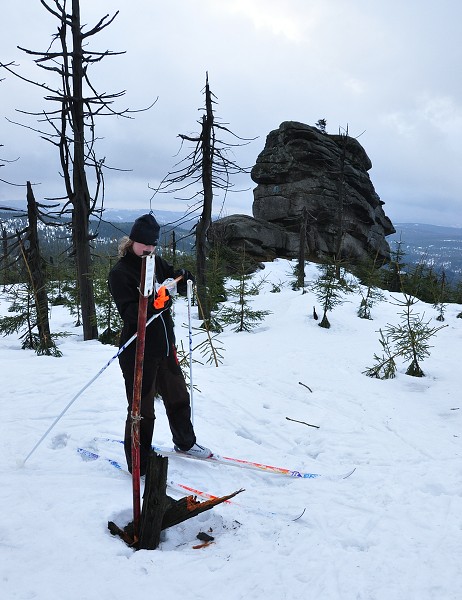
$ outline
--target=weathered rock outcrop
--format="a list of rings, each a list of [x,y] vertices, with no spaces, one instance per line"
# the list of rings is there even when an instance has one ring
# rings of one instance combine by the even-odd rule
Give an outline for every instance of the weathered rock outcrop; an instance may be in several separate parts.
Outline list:
[[[383,211],[383,203],[375,191],[368,174],[372,164],[365,151],[356,139],[343,135],[330,135],[306,124],[290,121],[282,124],[268,135],[264,149],[258,157],[250,175],[257,186],[254,190],[253,218],[240,215],[231,216],[216,222],[213,227],[232,248],[245,244],[248,253],[261,260],[277,257],[297,257],[300,223],[305,208],[307,216],[307,260],[319,260],[326,256],[341,256],[354,262],[370,255],[384,261],[389,257],[389,247],[385,237],[395,232],[391,222]]]
[[[233,250],[239,251],[244,247],[247,257],[261,262],[271,261],[277,258],[292,258],[297,255],[299,246],[299,234],[287,230],[279,225],[246,215],[239,214],[228,216],[214,222],[209,233],[209,239],[220,244],[224,244]]]

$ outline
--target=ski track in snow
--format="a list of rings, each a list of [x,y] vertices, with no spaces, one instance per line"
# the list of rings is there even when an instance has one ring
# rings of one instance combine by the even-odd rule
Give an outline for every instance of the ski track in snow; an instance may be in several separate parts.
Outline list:
[[[445,327],[432,342],[431,356],[422,364],[426,377],[418,380],[405,375],[401,364],[397,379],[379,382],[362,374],[380,351],[377,329],[398,321],[396,306],[384,302],[374,307],[372,322],[356,318],[358,295],[330,313],[331,330],[322,330],[312,318],[313,293],[293,292],[287,282],[280,293],[270,293],[272,283],[285,281],[292,269],[289,261],[277,260],[262,272],[268,280],[252,307],[273,311],[253,333],[223,332],[224,362],[218,367],[194,363],[194,421],[198,440],[221,454],[294,469],[331,474],[357,469],[347,480],[301,480],[172,457],[167,478],[219,496],[244,488],[234,500],[164,532],[159,550],[134,552],[106,530],[109,519],[122,526],[132,519],[131,478],[105,461],[85,461],[75,452],[79,445],[124,463],[123,446],[101,438],[121,438],[126,411],[123,381],[116,360],[72,406],[24,466],[21,462],[64,407],[117,351],[94,341],[84,343],[62,306],[52,309],[52,329],[73,333],[59,342],[64,358],[36,357],[32,352],[20,350],[16,337],[0,338],[2,432],[0,462],[0,576],[2,597],[12,600],[125,600],[135,595],[142,597],[210,599],[211,594],[230,600],[460,600],[462,587],[462,489],[460,375],[459,362],[462,333],[461,306],[448,306]],[[172,445],[162,403],[156,400],[155,444]],[[176,300],[176,335],[188,348],[185,302]],[[198,531],[209,531],[216,539],[210,546],[195,551]],[[429,318],[434,314],[431,306],[420,303],[416,306]],[[307,280],[317,277],[314,265],[307,265]],[[6,314],[8,306],[0,296],[0,314]],[[288,418],[319,426],[313,428]]]

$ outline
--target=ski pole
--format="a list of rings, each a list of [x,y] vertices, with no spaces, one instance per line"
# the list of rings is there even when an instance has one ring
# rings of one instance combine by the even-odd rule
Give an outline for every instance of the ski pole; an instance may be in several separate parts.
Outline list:
[[[94,382],[109,366],[137,337],[138,333],[136,331],[118,350],[91,380],[81,389],[78,392],[55,419],[46,431],[32,449],[23,461],[23,465],[36,450],[72,405],[82,394],[87,389],[91,386]],[[152,315],[146,324],[146,327],[150,325],[153,321],[161,315],[163,311],[159,312],[159,313]],[[179,276],[170,283],[166,285],[167,288],[174,283],[176,284],[183,276]]]
[[[193,396],[193,388],[192,365],[192,336],[191,313],[191,303],[193,283],[189,278],[187,281],[187,294],[188,316],[188,322],[189,344],[189,361],[190,383],[190,394],[191,416],[191,421],[194,426]]]

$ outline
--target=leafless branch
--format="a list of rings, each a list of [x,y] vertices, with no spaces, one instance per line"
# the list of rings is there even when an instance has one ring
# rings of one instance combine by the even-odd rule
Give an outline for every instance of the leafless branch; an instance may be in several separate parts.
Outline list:
[[[312,389],[308,386],[305,384],[301,382],[299,382],[299,384],[306,388],[312,393]]]
[[[320,428],[319,426],[310,424],[303,421],[298,420],[287,417],[286,416],[286,420],[298,423],[303,424],[310,427],[316,428]]]

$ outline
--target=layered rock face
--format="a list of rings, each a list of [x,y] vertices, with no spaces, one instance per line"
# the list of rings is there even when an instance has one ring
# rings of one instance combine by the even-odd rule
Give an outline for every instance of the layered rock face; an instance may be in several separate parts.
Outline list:
[[[209,240],[213,243],[225,245],[234,250],[239,251],[244,247],[247,258],[262,262],[271,261],[277,258],[293,258],[297,256],[299,247],[299,233],[289,231],[280,225],[274,224],[262,219],[254,218],[250,216],[238,214],[228,216],[213,222],[208,234]]]
[[[304,214],[306,219],[306,259],[316,261],[331,256],[340,256],[350,261],[358,261],[368,256],[381,260],[388,260],[390,251],[386,236],[395,232],[394,227],[382,208],[384,204],[376,193],[368,174],[372,164],[363,148],[357,140],[346,135],[332,135],[324,133],[318,129],[298,122],[287,121],[268,135],[264,149],[258,157],[250,175],[257,186],[254,190],[253,218],[238,214],[218,221],[212,226],[231,247],[246,246],[246,251],[260,260],[270,260],[275,257],[292,258],[298,256],[300,226]]]

